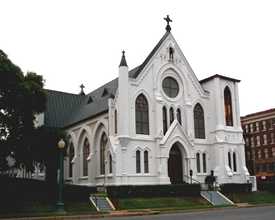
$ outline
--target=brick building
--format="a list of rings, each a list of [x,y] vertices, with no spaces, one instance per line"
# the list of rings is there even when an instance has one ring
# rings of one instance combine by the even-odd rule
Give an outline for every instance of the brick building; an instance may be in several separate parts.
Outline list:
[[[246,160],[247,167],[252,175],[256,175],[258,179],[264,180],[275,179],[275,108],[268,110],[254,113],[241,117],[241,121],[242,125],[245,144]]]

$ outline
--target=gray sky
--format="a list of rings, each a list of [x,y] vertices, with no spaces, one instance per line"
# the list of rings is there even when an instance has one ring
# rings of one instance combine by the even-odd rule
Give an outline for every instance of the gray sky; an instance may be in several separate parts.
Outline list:
[[[13,62],[21,67],[24,72],[31,71],[42,74],[46,81],[46,88],[68,92],[76,93],[80,91],[79,86],[82,82],[86,86],[85,91],[90,92],[105,83],[117,77],[122,48],[126,50],[126,58],[130,69],[142,63],[143,61],[165,32],[165,23],[163,17],[169,14],[172,20],[172,32],[199,80],[214,74],[221,74],[242,80],[239,86],[241,115],[263,110],[275,107],[275,86],[274,82],[275,66],[275,1],[271,0],[147,0],[132,1],[128,0],[85,0],[63,1],[59,0],[9,1],[0,0],[0,46]]]

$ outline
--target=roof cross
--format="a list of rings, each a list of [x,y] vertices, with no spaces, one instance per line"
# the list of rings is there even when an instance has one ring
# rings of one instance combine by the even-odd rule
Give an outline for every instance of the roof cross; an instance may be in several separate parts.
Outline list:
[[[85,95],[84,90],[85,87],[82,83],[80,86],[81,90],[80,95]]]
[[[172,21],[169,16],[168,14],[164,19],[167,23],[166,30],[166,31],[170,32],[171,30],[170,24],[168,23],[172,22]]]

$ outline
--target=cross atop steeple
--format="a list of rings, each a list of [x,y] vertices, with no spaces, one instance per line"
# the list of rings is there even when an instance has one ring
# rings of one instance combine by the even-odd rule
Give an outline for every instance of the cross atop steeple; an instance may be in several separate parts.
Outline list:
[[[80,95],[85,95],[84,88],[86,87],[82,84],[81,83],[80,88],[81,88]]]
[[[166,30],[168,32],[172,31],[171,30],[170,24],[168,23],[172,22],[172,21],[169,16],[168,14],[164,19],[167,23]]]

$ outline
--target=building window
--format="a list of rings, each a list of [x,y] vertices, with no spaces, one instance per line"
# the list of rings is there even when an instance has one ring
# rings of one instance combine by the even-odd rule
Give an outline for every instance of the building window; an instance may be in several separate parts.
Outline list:
[[[248,147],[249,145],[249,138],[246,138],[245,141],[245,143]]]
[[[250,132],[252,133],[253,132],[253,128],[254,128],[252,123],[251,125],[250,123]]]
[[[193,111],[194,115],[194,126],[195,134],[195,138],[204,139],[205,139],[205,131],[204,116],[204,112],[202,107],[199,103],[197,104],[196,104]]]
[[[72,161],[74,157],[74,147],[72,143],[70,143],[69,148],[68,157],[69,155],[69,177],[70,179],[73,175],[73,165]]]
[[[271,135],[271,143],[274,143],[274,133],[269,134]]]
[[[114,114],[114,118],[115,130],[115,134],[117,134],[117,110],[115,110]]]
[[[237,172],[237,161],[236,154],[237,153],[233,152],[233,171],[236,172]]]
[[[140,158],[141,159],[140,157],[141,155],[139,150],[137,150],[136,153],[136,173],[141,173],[141,165],[140,160],[141,162]]]
[[[109,154],[109,172],[111,175],[112,171],[112,156],[113,155]]]
[[[266,130],[266,121],[262,121],[262,126],[263,130]]]
[[[233,126],[233,122],[232,107],[231,93],[229,88],[227,85],[224,91],[224,100],[225,116],[226,126]]]
[[[231,170],[232,168],[231,157],[231,153],[229,151],[228,153],[228,165],[230,168]]]
[[[252,136],[250,139],[251,147],[254,147],[254,138]]]
[[[107,142],[108,141],[107,138],[106,134],[104,132],[101,137],[100,144],[100,174],[103,175],[105,174],[105,153]]]
[[[177,112],[177,119],[180,125],[182,125],[181,112],[181,111],[178,107]]]
[[[259,131],[259,122],[256,122],[256,131]]]
[[[179,86],[177,82],[174,78],[170,77],[166,77],[162,82],[162,86],[163,90],[167,96],[171,98],[175,98],[178,95],[179,91]]]
[[[260,146],[260,136],[256,136],[256,145],[259,146]]]
[[[148,151],[146,151],[148,150],[144,151],[144,173],[149,173],[149,160]]]
[[[263,136],[263,144],[266,145],[267,145],[267,135],[265,133]]]
[[[170,123],[171,124],[172,124],[174,120],[174,111],[172,107],[169,109]]]
[[[196,156],[197,172],[197,173],[201,173],[200,160],[200,153],[197,153]]]
[[[261,156],[261,150],[258,150],[257,153],[257,158],[260,159],[261,159],[262,154]]]
[[[165,135],[167,131],[167,110],[165,106],[164,105],[162,109],[163,119],[163,134]]]
[[[272,147],[272,156],[275,157],[275,147]]]
[[[206,153],[204,153],[202,154],[203,164],[203,173],[206,173],[207,171],[207,167],[206,163],[207,165],[206,158]]]
[[[83,150],[82,154],[83,152],[83,176],[88,176],[88,160],[87,160],[88,158],[90,149],[90,145],[88,140],[87,137],[84,141]]]
[[[140,94],[137,98],[135,104],[136,122],[136,133],[139,134],[149,134],[149,118],[148,103],[146,97],[142,94]]]
[[[266,147],[264,150],[264,155],[267,160],[268,157],[268,149]]]

